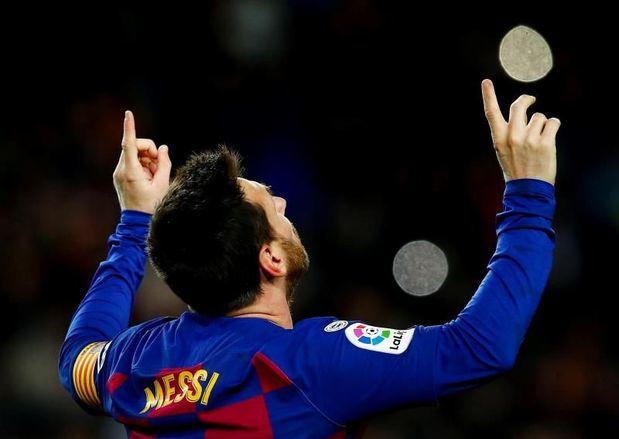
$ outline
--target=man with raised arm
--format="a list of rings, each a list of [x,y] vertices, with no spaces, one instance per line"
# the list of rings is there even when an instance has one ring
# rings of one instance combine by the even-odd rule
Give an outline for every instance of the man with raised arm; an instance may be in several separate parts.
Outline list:
[[[503,119],[491,81],[482,82],[483,101],[495,149],[506,183],[502,211],[497,218],[497,246],[484,279],[468,304],[454,320],[438,326],[414,326],[400,330],[322,316],[293,323],[289,305],[295,286],[309,265],[308,256],[293,225],[285,216],[286,202],[260,183],[242,178],[238,156],[226,148],[195,154],[180,168],[172,184],[168,185],[171,166],[166,145],[157,149],[153,141],[137,138],[132,113],[126,112],[121,157],[113,179],[122,211],[116,231],[109,239],[110,250],[74,316],[60,354],[59,371],[63,385],[86,411],[110,415],[126,426],[130,438],[282,438],[353,437],[360,422],[374,413],[414,404],[432,404],[446,396],[475,386],[510,369],[541,297],[551,266],[554,238],[552,227],[556,165],[555,139],[560,123],[537,112],[528,120],[527,109],[536,99],[523,94],[510,107],[509,122]],[[147,252],[159,275],[190,308],[178,318],[159,318],[128,328],[133,299],[143,275]]]

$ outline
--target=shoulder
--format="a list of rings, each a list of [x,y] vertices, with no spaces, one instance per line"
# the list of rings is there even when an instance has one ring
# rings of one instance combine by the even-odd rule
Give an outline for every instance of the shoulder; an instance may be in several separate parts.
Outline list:
[[[112,340],[114,342],[122,340],[127,341],[157,332],[166,326],[178,321],[178,318],[170,317],[159,317],[130,327],[119,334],[116,338]]]
[[[314,317],[297,321],[292,329],[283,331],[276,337],[270,340],[262,347],[261,352],[275,360],[288,362],[296,357],[289,355],[293,352],[299,353],[304,352],[308,349],[324,343],[324,337],[335,331],[339,331],[349,325],[348,321],[339,319],[333,316],[325,316],[321,317]]]
[[[394,360],[410,352],[410,347],[414,344],[419,344],[419,336],[423,340],[424,327],[412,327],[405,329],[397,329],[371,325],[362,321],[350,321],[331,316],[312,318],[298,322],[293,329],[271,340],[260,350],[275,362],[294,375],[313,369],[322,370],[335,368],[344,370],[350,364],[360,361],[375,360]],[[413,339],[418,339],[417,343],[413,343]]]
[[[295,325],[291,332],[293,333],[300,332],[314,331],[319,330],[329,332],[329,327],[342,327],[339,329],[346,327],[349,323],[349,321],[340,319],[334,316],[322,316],[318,317],[314,317],[298,321]]]
[[[152,338],[158,334],[168,326],[174,325],[178,320],[178,318],[170,317],[159,317],[139,324],[131,327],[120,333],[113,339],[108,342],[104,349],[102,361],[105,357],[114,358],[113,362],[116,362],[119,358],[129,354],[133,355],[138,349],[142,349]]]
[[[296,322],[292,330],[285,331],[280,338],[289,340],[292,342],[303,342],[312,343],[336,333],[341,332],[352,324],[356,323],[356,321],[350,321],[338,318],[334,316],[326,316],[322,317],[313,317]]]
[[[394,354],[399,354],[406,351],[415,333],[416,328],[398,329],[377,326],[356,320],[351,321],[330,317],[319,317],[302,321],[295,329],[303,339],[314,342],[308,345],[315,349],[334,346],[343,343],[347,346],[372,351]]]
[[[405,387],[399,380],[400,375],[394,372],[403,369],[423,381],[431,382],[426,373],[419,372],[416,353],[421,339],[422,344],[428,344],[419,335],[423,333],[423,328],[396,329],[370,325],[366,322],[341,320],[335,317],[317,317],[298,322],[293,329],[270,341],[263,348],[261,353],[280,369],[315,406],[330,419],[341,424],[356,418],[357,409],[342,401],[341,396],[353,399],[368,399],[367,409],[388,406],[382,403]],[[428,346],[423,352],[429,352],[434,347]],[[392,371],[382,375],[381,370]]]

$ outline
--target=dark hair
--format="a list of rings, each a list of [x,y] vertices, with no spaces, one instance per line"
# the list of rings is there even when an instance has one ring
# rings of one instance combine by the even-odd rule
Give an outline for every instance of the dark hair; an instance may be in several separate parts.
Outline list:
[[[197,312],[207,315],[219,315],[251,304],[260,292],[260,272],[258,258],[260,247],[273,239],[270,225],[263,207],[244,199],[244,194],[237,180],[242,174],[239,155],[223,145],[216,150],[193,154],[179,170],[169,190],[157,208],[152,218],[147,244],[150,258],[157,272],[176,294]]]

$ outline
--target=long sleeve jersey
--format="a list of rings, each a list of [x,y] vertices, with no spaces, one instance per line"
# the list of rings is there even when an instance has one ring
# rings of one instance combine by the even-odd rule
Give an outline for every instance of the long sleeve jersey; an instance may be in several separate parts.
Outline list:
[[[542,181],[526,179],[507,182],[502,211],[497,217],[497,245],[486,275],[471,300],[453,321],[437,326],[414,326],[404,329],[381,328],[364,322],[340,320],[334,317],[318,317],[296,322],[293,329],[285,329],[261,318],[207,317],[188,310],[177,318],[159,318],[128,328],[133,299],[143,276],[146,259],[145,241],[151,216],[136,211],[123,211],[115,232],[109,239],[110,253],[97,270],[88,291],[74,315],[60,354],[59,371],[62,383],[80,405],[90,413],[108,414],[125,425],[130,438],[313,438],[320,437],[343,438],[356,436],[358,423],[372,414],[405,406],[436,403],[441,398],[479,384],[511,368],[540,299],[550,271],[554,241],[552,225],[555,203],[553,186]]]

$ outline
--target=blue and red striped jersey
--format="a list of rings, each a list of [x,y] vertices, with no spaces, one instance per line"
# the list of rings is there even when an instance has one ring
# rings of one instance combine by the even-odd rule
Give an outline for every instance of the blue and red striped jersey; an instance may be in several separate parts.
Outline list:
[[[359,423],[372,414],[414,404],[434,404],[444,396],[475,386],[511,367],[539,301],[551,267],[554,236],[551,226],[555,203],[553,186],[537,180],[517,180],[507,183],[503,212],[497,216],[498,247],[490,262],[487,275],[466,308],[452,322],[434,326],[414,326],[400,330],[329,317],[313,318],[296,322],[293,329],[284,329],[262,318],[207,317],[189,310],[177,318],[160,318],[127,328],[134,295],[143,275],[145,260],[144,244],[150,218],[147,214],[125,210],[114,234],[110,238],[110,254],[100,266],[87,293],[74,316],[60,354],[61,381],[81,406],[89,412],[109,415],[126,426],[130,438],[280,438],[351,437],[359,432]]]

